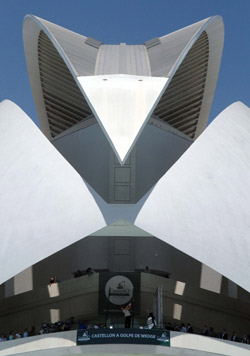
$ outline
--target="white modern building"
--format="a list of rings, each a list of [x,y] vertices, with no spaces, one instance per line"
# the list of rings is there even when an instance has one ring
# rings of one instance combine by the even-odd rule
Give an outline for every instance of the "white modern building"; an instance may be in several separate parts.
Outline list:
[[[0,282],[0,327],[16,328],[23,328],[73,316],[119,324],[118,310],[126,298],[119,302],[112,301],[104,288],[116,288],[110,280],[120,278],[134,305],[134,323],[139,326],[153,305],[155,291],[161,285],[163,296],[163,323],[191,322],[198,330],[204,323],[215,327],[220,332],[224,326],[231,332],[247,333],[250,319],[249,240],[250,212],[250,110],[243,103],[235,103],[226,109],[206,128],[219,70],[223,46],[224,30],[222,19],[218,16],[211,17],[168,35],[150,40],[141,45],[107,45],[95,39],[81,35],[29,14],[24,20],[23,31],[24,46],[30,82],[40,124],[40,131],[23,111],[10,101],[4,101],[0,105],[0,196],[1,267]],[[99,273],[90,276],[72,278],[77,270],[85,271],[89,266]],[[59,276],[62,282],[49,290],[47,286],[51,274]]]

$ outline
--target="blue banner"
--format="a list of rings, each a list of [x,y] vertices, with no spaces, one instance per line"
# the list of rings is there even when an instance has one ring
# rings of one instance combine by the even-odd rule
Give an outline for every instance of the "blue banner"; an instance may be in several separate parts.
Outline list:
[[[101,328],[97,329],[77,330],[77,345],[102,344],[146,344],[166,346],[170,347],[170,332],[166,330],[162,329],[112,329]]]

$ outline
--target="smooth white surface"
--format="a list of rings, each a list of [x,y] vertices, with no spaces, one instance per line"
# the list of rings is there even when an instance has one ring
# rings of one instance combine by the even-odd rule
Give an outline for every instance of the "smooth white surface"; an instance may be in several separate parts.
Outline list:
[[[106,136],[121,163],[125,162],[143,128],[150,117],[154,109],[161,97],[165,89],[168,78],[151,77],[128,75],[121,75],[88,76],[83,76],[77,78],[82,87],[89,105],[96,118],[103,129]]]
[[[250,349],[249,345],[242,344],[240,343],[223,340],[215,338],[192,334],[173,332],[171,330],[171,348],[178,348],[182,349],[185,356],[185,351],[191,350],[200,351],[201,353],[205,352],[211,355],[241,356],[245,355],[248,356],[250,353]],[[199,353],[196,354],[199,355]]]
[[[0,230],[1,242],[0,257],[1,265],[0,284],[21,271],[37,262],[105,226],[105,221],[96,203],[83,180],[79,175],[44,136],[24,112],[13,103],[9,101],[3,101],[0,105],[0,165],[1,169],[0,180]]]
[[[250,253],[249,231],[250,225],[250,188],[250,109],[243,104],[238,102],[232,105],[222,112],[154,187],[135,220],[135,225],[184,252],[217,271],[247,290],[250,291],[250,281],[249,277],[250,265],[249,257]]]
[[[23,353],[33,352],[37,351],[38,352],[42,350],[48,350],[48,355],[56,348],[68,348],[76,345],[76,331],[67,331],[69,332],[54,333],[24,338],[9,341],[1,342],[0,345],[0,356],[11,355]]]
[[[47,140],[23,112],[11,102],[7,101],[0,104],[0,164],[1,168],[0,185],[0,222],[1,244],[0,257],[2,268],[0,283],[42,259],[109,224],[120,219],[126,220],[207,265],[249,291],[250,287],[249,273],[250,269],[250,244],[249,240],[250,214],[249,204],[250,200],[250,109],[241,103],[235,103],[221,113],[218,117],[160,180],[151,191],[144,196],[137,204],[127,205],[109,205],[91,188],[86,186],[83,180]]]

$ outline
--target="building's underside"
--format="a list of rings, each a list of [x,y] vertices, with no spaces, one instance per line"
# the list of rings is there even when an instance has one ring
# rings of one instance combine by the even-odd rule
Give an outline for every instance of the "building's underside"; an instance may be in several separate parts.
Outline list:
[[[206,128],[219,70],[224,35],[222,19],[217,15],[165,36],[148,41],[141,45],[106,45],[95,39],[83,36],[33,16],[28,15],[24,21],[24,45],[30,81],[40,125],[41,132],[20,108],[8,101],[0,103],[0,164],[4,173],[0,176],[1,212],[0,228],[2,239],[0,258],[2,266],[0,294],[2,298],[41,287],[45,284],[53,270],[64,280],[71,278],[73,271],[91,266],[98,271],[117,273],[142,273],[146,267],[159,276],[189,284],[195,288],[202,288],[250,303],[249,294],[250,288],[249,240],[250,164],[250,109],[241,103],[233,104],[225,110]],[[27,275],[31,280],[30,285],[23,283]]]

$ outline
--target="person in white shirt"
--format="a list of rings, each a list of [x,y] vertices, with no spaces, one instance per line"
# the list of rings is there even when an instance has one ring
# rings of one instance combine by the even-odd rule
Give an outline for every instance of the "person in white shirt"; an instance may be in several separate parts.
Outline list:
[[[152,312],[151,311],[148,315],[147,320],[147,325],[148,329],[151,329],[156,327],[156,323],[155,318]]]
[[[21,334],[21,333],[22,332],[18,331],[15,336],[16,339],[18,339],[22,337]]]
[[[124,313],[125,319],[125,328],[130,328],[131,324],[131,304],[130,302],[127,306],[123,307],[121,307],[122,312]]]

